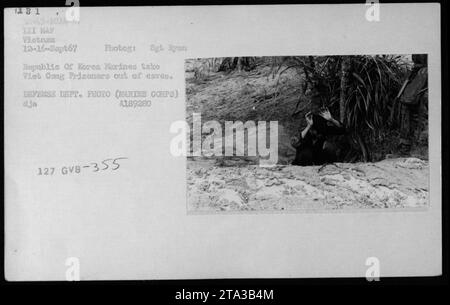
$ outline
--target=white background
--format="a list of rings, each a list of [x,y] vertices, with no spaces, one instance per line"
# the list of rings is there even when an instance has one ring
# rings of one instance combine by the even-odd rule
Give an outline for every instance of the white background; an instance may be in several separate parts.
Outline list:
[[[5,271],[8,280],[65,280],[67,257],[79,257],[82,280],[123,279],[275,277],[365,277],[367,257],[376,256],[381,262],[381,276],[438,275],[441,271],[440,90],[440,9],[438,4],[381,5],[380,22],[368,22],[365,18],[366,5],[336,5],[286,6],[81,8],[80,23],[56,26],[59,42],[78,43],[77,55],[23,54],[22,26],[26,16],[16,16],[11,9],[5,11]],[[247,214],[186,215],[186,160],[170,156],[170,123],[185,117],[184,88],[184,58],[235,56],[386,54],[425,53],[429,54],[430,208],[424,211],[390,212]],[[36,64],[45,62],[124,63],[159,63],[163,72],[174,74],[174,80],[168,81],[25,81],[22,76],[22,63]],[[133,109],[120,108],[115,100],[95,100],[83,99],[72,101],[53,99],[42,101],[35,110],[22,107],[24,89],[66,89],[85,90],[94,89],[149,90],[178,88],[181,96],[178,100],[155,101],[151,108]],[[129,158],[117,172],[45,177],[37,176],[37,167],[74,165],[119,156]],[[177,54],[148,52],[151,43],[186,45],[189,52]],[[104,43],[136,44],[137,52],[130,54],[103,53]],[[65,8],[41,10],[41,15],[64,14]]]

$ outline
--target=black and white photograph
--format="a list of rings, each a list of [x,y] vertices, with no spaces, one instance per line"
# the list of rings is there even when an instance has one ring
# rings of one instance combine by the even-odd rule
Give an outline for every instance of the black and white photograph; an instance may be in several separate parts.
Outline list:
[[[343,210],[341,209],[389,209],[426,208],[428,204],[429,181],[428,154],[428,81],[427,54],[381,55],[246,57],[186,59],[186,121],[190,123],[189,148],[187,167],[188,212]],[[201,138],[193,136],[196,125],[201,126]],[[201,151],[193,150],[199,140]],[[260,159],[266,160],[261,166]]]
[[[70,1],[53,4],[38,0],[28,5],[7,2],[3,13],[4,207],[3,279],[9,286],[74,283],[150,286],[170,304],[259,303],[285,303],[283,287],[301,301],[297,288],[300,284],[351,283],[362,285],[383,285],[395,281],[441,283],[448,266],[446,172],[448,109],[448,52],[444,52],[441,3],[383,3],[363,0],[359,3],[251,4],[176,4],[102,3],[93,6],[85,1]],[[154,303],[152,290],[147,301]]]

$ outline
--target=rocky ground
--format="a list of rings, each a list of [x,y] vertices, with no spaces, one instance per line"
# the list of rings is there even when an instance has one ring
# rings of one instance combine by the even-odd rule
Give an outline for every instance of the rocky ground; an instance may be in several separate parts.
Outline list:
[[[388,159],[375,163],[339,163],[322,166],[313,166],[303,167],[287,165],[266,168],[238,161],[239,159],[218,163],[217,160],[202,160],[188,161],[187,170],[187,184],[188,208],[189,212],[216,211],[266,211],[369,209],[425,207],[428,203],[428,180],[429,176],[428,161],[412,158],[403,158],[399,159]]]

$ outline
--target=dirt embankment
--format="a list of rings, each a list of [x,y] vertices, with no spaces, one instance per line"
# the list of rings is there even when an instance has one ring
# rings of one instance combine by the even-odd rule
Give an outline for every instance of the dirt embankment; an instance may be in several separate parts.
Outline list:
[[[234,164],[227,166],[217,166],[217,161],[212,160],[194,161],[188,161],[187,172],[188,208],[189,212],[214,211],[306,210],[327,210],[340,209],[425,207],[428,203],[428,181],[429,173],[428,162],[414,158],[404,158],[400,159],[389,159],[374,163],[340,163],[323,166],[310,166],[306,167],[290,166],[279,166],[268,168],[245,164],[241,166]]]

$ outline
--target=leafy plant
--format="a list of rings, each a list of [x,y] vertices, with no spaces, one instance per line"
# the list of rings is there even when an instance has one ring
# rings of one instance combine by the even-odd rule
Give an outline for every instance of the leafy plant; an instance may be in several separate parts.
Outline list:
[[[301,85],[305,98],[298,101],[295,114],[299,113],[307,108],[317,109],[321,107],[328,107],[356,137],[364,156],[365,145],[361,135],[368,133],[378,137],[382,136],[384,130],[395,126],[394,118],[399,110],[397,100],[399,92],[404,82],[408,69],[408,63],[399,55],[357,55],[355,56],[307,56],[283,57],[273,60],[271,69],[272,77],[279,76],[290,69],[295,69],[302,77],[303,81]],[[365,154],[364,159],[369,159]]]

